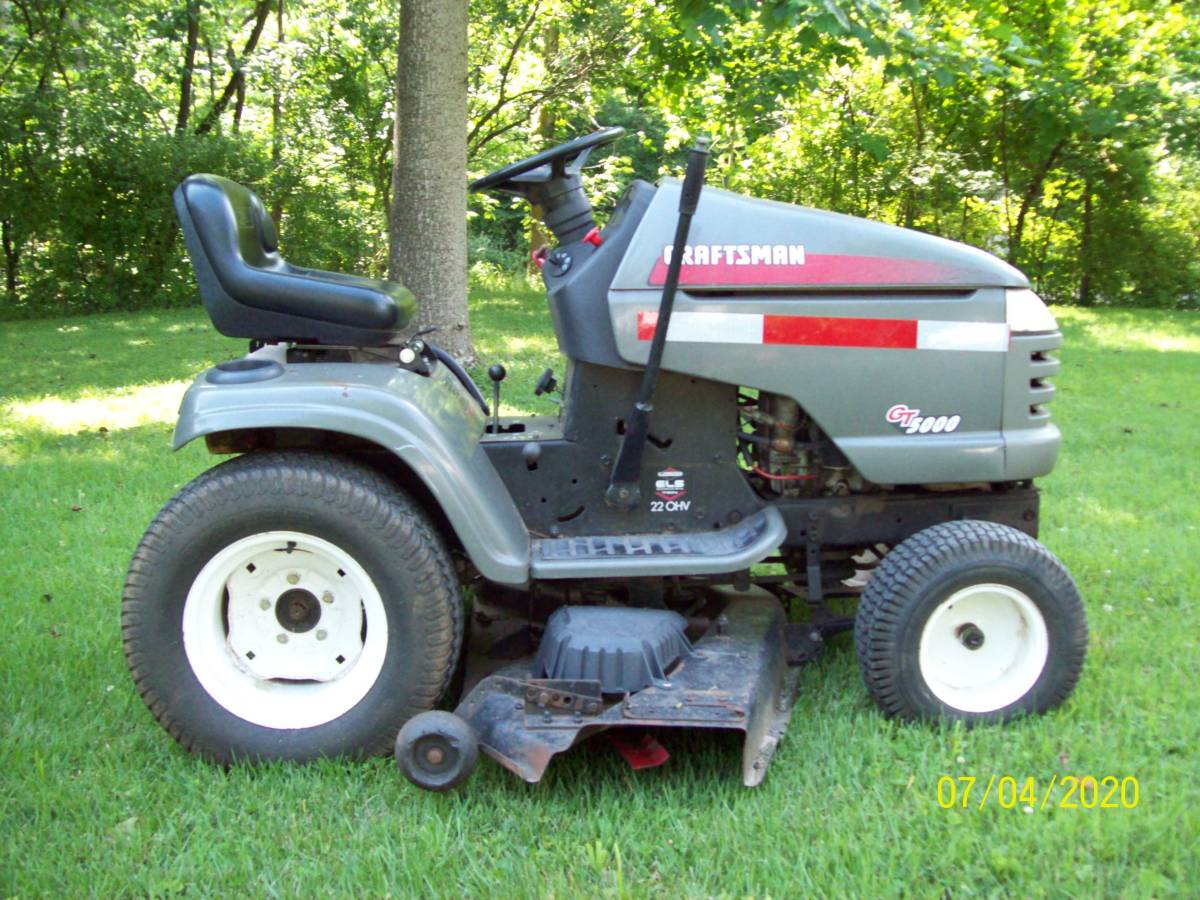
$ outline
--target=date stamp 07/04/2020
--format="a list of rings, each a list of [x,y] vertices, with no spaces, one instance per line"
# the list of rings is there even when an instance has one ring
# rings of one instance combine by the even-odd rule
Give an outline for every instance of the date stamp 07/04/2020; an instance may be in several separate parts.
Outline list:
[[[1019,809],[1027,813],[1050,808],[1073,810],[1099,810],[1134,809],[1139,805],[1140,787],[1137,777],[1109,775],[1101,776],[1053,775],[1048,779],[994,774],[987,778],[970,775],[942,775],[936,783],[936,801],[941,809],[974,809],[983,811],[989,804],[1007,810]]]

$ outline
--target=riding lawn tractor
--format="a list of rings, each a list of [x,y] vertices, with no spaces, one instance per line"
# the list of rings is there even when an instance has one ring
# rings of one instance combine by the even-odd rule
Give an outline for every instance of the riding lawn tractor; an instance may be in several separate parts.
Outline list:
[[[200,373],[182,401],[174,447],[202,438],[212,453],[232,456],[185,486],[152,521],[131,562],[121,611],[125,651],[137,686],[158,721],[187,749],[218,762],[368,755],[393,749],[403,773],[418,786],[441,791],[464,781],[482,751],[528,782],[538,782],[554,756],[597,732],[681,727],[744,731],[744,784],[759,784],[788,722],[800,669],[834,633],[851,628],[866,690],[888,717],[989,722],[1049,709],[1068,697],[1083,666],[1088,632],[1080,596],[1064,566],[1038,542],[1038,478],[1052,471],[1061,438],[1047,410],[1061,337],[1054,319],[1020,272],[986,253],[945,239],[859,219],[703,188],[706,144],[697,142],[682,180],[633,181],[599,228],[580,176],[590,153],[623,133],[608,127],[497,170],[470,186],[525,198],[556,242],[535,252],[566,371],[542,373],[534,393],[560,395],[557,416],[500,416],[501,364],[491,366],[487,392],[429,335],[409,328],[417,300],[399,283],[301,268],[281,258],[274,223],[253,191],[213,174],[187,177],[173,196],[205,307],[220,333],[250,341],[247,355]],[[656,757],[654,743],[625,741],[630,753]]]

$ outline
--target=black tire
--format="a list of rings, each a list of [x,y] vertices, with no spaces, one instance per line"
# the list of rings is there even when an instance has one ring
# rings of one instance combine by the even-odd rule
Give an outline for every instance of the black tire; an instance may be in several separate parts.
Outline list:
[[[1075,687],[1087,653],[1087,618],[1077,587],[1061,562],[1040,543],[1016,529],[995,523],[967,520],[939,524],[913,535],[890,552],[867,584],[854,622],[856,653],[868,692],[886,715],[910,719],[948,719],[968,722],[1003,721],[1020,714],[1045,712],[1063,702]],[[963,591],[981,585],[997,585],[1032,603],[1043,621],[1023,632],[1024,639],[1008,643],[1019,656],[1038,631],[1038,647],[1046,646],[1044,664],[1032,685],[1020,696],[995,708],[963,708],[937,696],[967,697],[976,688],[968,687],[959,695],[923,674],[920,642],[935,613]],[[972,623],[959,624],[953,633],[968,652],[982,648],[987,636]],[[987,697],[1005,697],[1003,688],[987,695],[977,693],[980,706],[987,706]],[[1033,674],[1039,654],[1031,650],[1025,671]],[[938,619],[936,628],[953,626],[953,619]],[[1018,691],[1024,682],[1016,675],[1010,686]],[[996,681],[981,685],[979,690],[992,690]],[[975,589],[986,596],[985,587]]]
[[[178,493],[154,519],[133,556],[124,590],[121,618],[124,651],[137,688],[156,719],[186,750],[223,764],[237,760],[309,760],[320,757],[361,757],[389,752],[398,729],[413,715],[432,708],[446,689],[460,653],[463,633],[463,606],[455,572],[439,534],[422,509],[379,472],[351,458],[316,451],[257,452],[232,459],[199,476]],[[230,711],[203,686],[190,661],[183,634],[185,606],[197,576],[217,554],[241,540],[276,531],[298,532],[328,542],[361,568],[376,590],[376,615],[382,605],[384,623],[376,629],[372,663],[359,680],[362,697],[333,719],[305,727],[257,724]],[[364,648],[371,632],[365,603],[358,610]],[[225,629],[229,630],[231,596],[227,581],[223,594]],[[347,587],[344,602],[354,609],[353,591]],[[352,641],[360,626],[353,623],[348,633]],[[292,690],[285,680],[277,690]]]
[[[462,784],[472,773],[478,759],[478,740],[470,724],[455,714],[439,710],[422,713],[409,720],[398,733],[395,744],[395,757],[401,772],[412,784],[423,789],[438,792],[448,791]]]

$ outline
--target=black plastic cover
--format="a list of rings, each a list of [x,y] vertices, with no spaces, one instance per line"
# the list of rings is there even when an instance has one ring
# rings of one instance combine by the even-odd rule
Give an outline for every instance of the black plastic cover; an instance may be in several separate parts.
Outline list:
[[[550,615],[537,655],[537,665],[547,678],[600,681],[603,693],[632,693],[666,680],[666,674],[679,659],[693,651],[685,633],[686,621],[677,613],[667,610],[610,607],[566,606]]]
[[[618,353],[609,312],[608,291],[640,222],[644,216],[657,189],[645,181],[635,180],[628,186],[601,235],[603,241],[598,249],[580,241],[559,249],[572,255],[575,264],[568,269],[558,270],[548,265],[542,272],[561,353],[569,359],[620,369],[640,368],[625,363]]]
[[[279,256],[276,226],[253,190],[219,176],[202,174],[189,176],[174,192],[174,202],[204,303],[215,327],[224,335],[268,342],[282,341],[375,346],[392,342],[416,312],[416,302],[412,294],[399,283],[296,267]]]

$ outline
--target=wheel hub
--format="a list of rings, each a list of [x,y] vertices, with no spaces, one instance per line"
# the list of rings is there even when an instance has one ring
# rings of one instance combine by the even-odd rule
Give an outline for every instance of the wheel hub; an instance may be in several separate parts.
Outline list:
[[[960,589],[937,606],[922,629],[918,657],[921,674],[930,691],[940,700],[955,709],[966,712],[990,712],[1002,709],[1022,698],[1036,683],[1046,665],[1049,649],[1048,629],[1043,616],[1031,599],[1021,591],[1009,585],[982,583]]]
[[[321,605],[314,594],[307,590],[299,588],[292,588],[280,595],[275,604],[275,613],[280,626],[293,633],[304,633],[313,629],[321,618]]]
[[[203,688],[226,710],[251,723],[269,728],[290,729],[315,727],[337,718],[362,701],[376,682],[387,654],[389,627],[382,599],[371,577],[350,553],[325,539],[300,532],[270,531],[250,535],[235,541],[214,555],[196,576],[185,602],[182,637],[189,664]]]
[[[301,541],[263,543],[238,560],[224,582],[225,600],[226,644],[237,667],[261,681],[328,682],[343,678],[362,654],[367,629],[359,586],[347,577],[345,560]]]
[[[960,626],[956,631],[958,637],[963,646],[972,651],[978,650],[983,646],[985,639],[984,633],[974,623],[968,623]]]
[[[426,735],[419,739],[415,748],[415,756],[418,766],[428,774],[439,774],[448,770],[455,764],[458,754],[454,747],[443,735]]]

